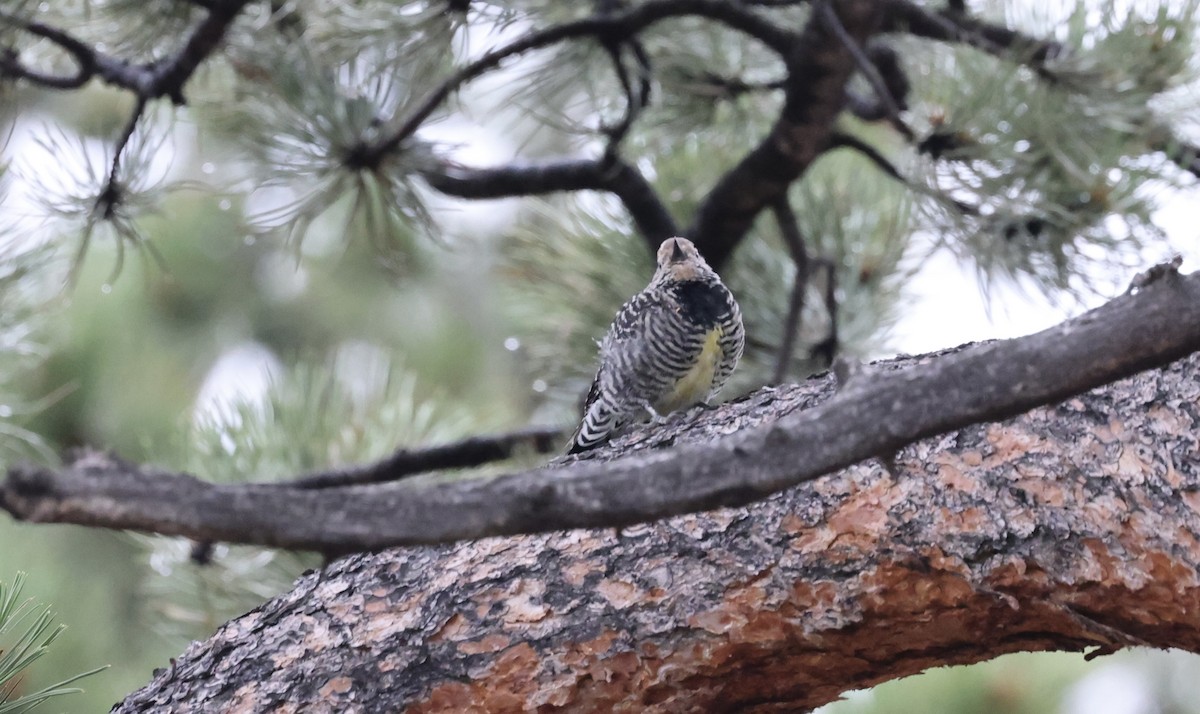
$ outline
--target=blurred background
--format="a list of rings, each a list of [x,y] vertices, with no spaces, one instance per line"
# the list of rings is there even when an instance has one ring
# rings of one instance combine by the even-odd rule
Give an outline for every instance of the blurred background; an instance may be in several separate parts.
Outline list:
[[[87,444],[213,480],[285,478],[324,466],[370,460],[396,449],[537,424],[570,426],[594,370],[595,344],[621,302],[645,285],[652,268],[648,249],[617,200],[595,193],[483,201],[449,200],[411,177],[429,156],[474,167],[602,151],[595,118],[610,115],[621,88],[593,48],[569,47],[530,56],[468,86],[419,132],[420,144],[388,181],[352,175],[325,151],[384,112],[401,111],[440,72],[535,27],[585,12],[551,2],[472,3],[468,15],[447,15],[439,3],[311,1],[253,5],[221,55],[210,60],[187,86],[187,108],[152,105],[123,158],[124,200],[111,221],[89,221],[134,99],[96,82],[69,93],[0,84],[0,461],[54,461],[62,450]],[[913,149],[887,127],[846,116],[840,128],[877,148],[911,179],[897,183],[857,151],[830,152],[812,167],[790,195],[810,253],[834,266],[838,351],[864,360],[1034,332],[1122,292],[1135,272],[1180,251],[1186,272],[1200,267],[1193,176],[1159,153],[1131,159],[1131,144],[1158,142],[1163,127],[1194,140],[1196,14],[1191,2],[969,2],[970,11],[1076,49],[1060,71],[1080,84],[1050,92],[1015,64],[945,45],[896,40],[913,85],[908,115],[921,130],[976,138],[975,177]],[[67,630],[17,684],[17,695],[106,663],[110,668],[81,682],[86,692],[54,700],[44,710],[98,713],[144,683],[189,643],[288,587],[296,575],[320,561],[307,555],[219,545],[206,567],[191,562],[189,542],[59,526],[26,526],[0,517],[0,583],[27,572],[24,594],[51,605]],[[744,38],[702,23],[680,22],[643,33],[655,63],[655,99],[623,144],[623,152],[646,173],[682,224],[719,175],[767,133],[780,98],[768,90],[713,98],[691,68],[766,84],[779,67]],[[826,714],[927,712],[1200,713],[1200,657],[1134,650],[1086,663],[1077,655],[1024,654],[894,681],[825,708]],[[762,219],[722,272],[745,310],[750,347],[727,397],[770,382],[796,268],[773,223]],[[196,8],[177,0],[14,3],[12,11],[63,27],[122,56],[153,56],[177,40]],[[800,379],[825,365],[812,351],[830,336],[832,316],[821,297],[830,285],[813,280],[786,379]],[[54,68],[65,59],[0,19],[0,42]],[[994,196],[985,220],[951,215],[937,194]],[[281,18],[302,18],[303,30],[268,31]],[[388,53],[381,37],[409,37]],[[1031,214],[1054,228],[1030,231]]]

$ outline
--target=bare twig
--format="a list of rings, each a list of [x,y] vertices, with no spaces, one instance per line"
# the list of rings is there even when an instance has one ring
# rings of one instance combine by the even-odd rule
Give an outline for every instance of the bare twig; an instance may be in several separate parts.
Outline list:
[[[602,36],[598,39],[609,56],[625,97],[625,108],[622,118],[612,126],[602,126],[600,130],[610,138],[606,153],[615,155],[620,143],[628,132],[639,113],[649,105],[651,90],[651,73],[649,56],[642,42],[635,35],[627,38],[622,38],[611,36]],[[622,7],[621,3],[610,0],[597,0],[596,5],[598,15],[611,14]],[[631,76],[624,59],[626,49],[632,55],[637,67],[636,80]]]
[[[908,186],[910,181],[896,168],[894,164],[880,153],[877,149],[861,139],[849,134],[838,132],[832,135],[830,139],[830,148],[847,148],[856,151],[871,161],[881,170],[890,177]]]
[[[114,149],[109,171],[105,184],[97,198],[94,209],[98,215],[106,220],[113,218],[116,209],[123,199],[123,189],[119,180],[119,169],[122,155],[133,135],[146,107],[146,98],[139,96]]]
[[[831,148],[843,148],[852,149],[871,161],[882,171],[891,178],[909,187],[913,187],[912,182],[898,170],[894,164],[875,148],[866,142],[852,135],[838,132],[831,136],[830,143]],[[955,198],[945,195],[937,195],[936,199],[954,208],[964,215],[975,215],[979,212],[975,206]]]
[[[684,78],[691,83],[689,90],[696,95],[721,99],[733,99],[745,94],[756,92],[768,92],[779,91],[785,88],[786,80],[782,79],[760,82],[748,82],[738,77],[725,77],[707,70],[701,70],[694,73],[684,69]]]
[[[809,276],[809,259],[805,240],[786,194],[776,202],[773,209],[780,233],[789,250],[795,267],[795,276],[785,320],[785,325],[772,378],[772,384],[780,384],[786,375],[793,353],[800,325]]]
[[[150,531],[193,538],[335,552],[582,527],[616,527],[678,514],[749,503],[861,460],[888,453],[926,437],[975,423],[1002,419],[1200,351],[1200,274],[1155,282],[1051,329],[1025,337],[970,346],[948,354],[881,365],[857,378],[822,405],[765,421],[751,415],[761,402],[731,403],[698,418],[692,415],[618,439],[612,445],[550,467],[490,479],[312,490],[281,488],[274,484],[213,485],[185,475],[155,471],[92,453],[59,470],[25,466],[12,468],[0,494],[0,506],[19,519]],[[653,445],[654,433],[665,433],[669,448],[636,450],[630,444]],[[1200,367],[1200,357],[1191,356],[1187,370]],[[721,435],[729,424],[739,424],[739,430]]]
[[[815,357],[820,356],[827,367],[832,366],[840,345],[838,325],[838,305],[836,292],[837,286],[837,266],[834,261],[826,258],[819,258],[811,262],[816,266],[824,269],[826,278],[823,294],[824,302],[829,321],[829,331],[826,337],[811,348],[811,355]]]
[[[402,449],[382,461],[370,465],[310,474],[291,481],[279,482],[280,488],[323,489],[394,482],[414,475],[431,471],[473,467],[510,458],[523,449],[535,454],[543,454],[561,451],[564,446],[565,433],[561,428],[539,427],[504,434],[474,437],[452,443],[419,449]]]

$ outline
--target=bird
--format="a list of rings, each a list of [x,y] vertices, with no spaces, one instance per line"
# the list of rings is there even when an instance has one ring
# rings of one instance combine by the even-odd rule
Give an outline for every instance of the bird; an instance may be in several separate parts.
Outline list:
[[[618,428],[648,416],[654,420],[670,412],[710,401],[731,376],[744,350],[744,330],[741,313],[735,298],[690,240],[680,237],[667,238],[657,250],[657,268],[647,287],[627,301],[618,311],[608,331],[599,344],[599,366],[584,404],[582,419],[569,444],[568,454],[583,452],[604,443]]]

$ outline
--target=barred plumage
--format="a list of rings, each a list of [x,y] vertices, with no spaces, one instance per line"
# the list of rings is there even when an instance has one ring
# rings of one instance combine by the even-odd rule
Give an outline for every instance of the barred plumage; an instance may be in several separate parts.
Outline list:
[[[582,421],[571,440],[569,454],[596,447],[621,426],[645,416],[662,414],[707,401],[720,390],[734,370],[744,347],[744,333],[740,310],[735,299],[690,241],[682,238],[670,238],[661,245],[657,258],[658,267],[649,285],[621,308],[600,345],[600,366],[585,403]]]

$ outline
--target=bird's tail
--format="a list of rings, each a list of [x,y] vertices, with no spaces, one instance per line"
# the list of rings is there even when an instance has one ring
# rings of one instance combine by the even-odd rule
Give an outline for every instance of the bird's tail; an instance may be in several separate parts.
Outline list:
[[[571,438],[567,453],[576,454],[596,447],[606,441],[617,425],[616,415],[595,399],[587,408],[578,427]]]

